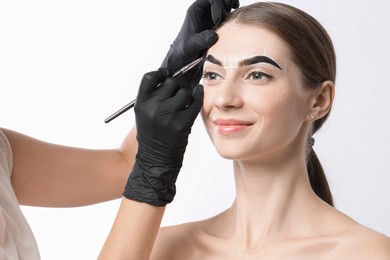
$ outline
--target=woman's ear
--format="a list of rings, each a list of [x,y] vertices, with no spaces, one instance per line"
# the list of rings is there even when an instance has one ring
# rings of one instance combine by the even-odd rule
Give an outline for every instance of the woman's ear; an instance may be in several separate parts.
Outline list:
[[[334,98],[334,84],[332,81],[328,80],[321,83],[317,88],[313,89],[311,101],[311,106],[309,112],[307,116],[307,119],[311,120],[315,120],[324,117],[330,110],[332,106]]]

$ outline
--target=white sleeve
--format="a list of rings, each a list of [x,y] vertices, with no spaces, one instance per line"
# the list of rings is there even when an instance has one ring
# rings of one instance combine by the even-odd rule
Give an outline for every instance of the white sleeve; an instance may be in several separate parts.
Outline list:
[[[0,130],[0,167],[2,167],[1,171],[4,171],[6,175],[7,174],[10,179],[11,177],[13,164],[13,160],[12,149],[10,144],[7,138],[4,133]]]

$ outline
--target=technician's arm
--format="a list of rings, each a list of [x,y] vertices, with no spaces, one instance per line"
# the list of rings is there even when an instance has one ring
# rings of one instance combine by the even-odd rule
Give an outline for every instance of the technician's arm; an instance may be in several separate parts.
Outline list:
[[[116,218],[110,233],[100,254],[99,260],[112,259],[140,260],[149,259],[160,225],[165,209],[165,207],[158,207],[143,203],[123,198]]]
[[[120,198],[128,176],[133,166],[137,145],[135,137],[135,127],[128,134],[119,149],[103,150],[84,149],[53,144],[41,141],[31,137],[6,129],[2,129],[11,144],[13,155],[13,169],[11,178],[12,184],[20,204],[26,205],[64,207],[86,205],[114,199]]]
[[[180,171],[191,128],[201,108],[203,101],[203,89],[200,85],[196,87],[193,96],[188,89],[181,87],[177,79],[169,78],[166,70],[159,70],[145,74],[141,82],[135,105],[135,114],[137,130],[138,149],[134,166],[126,185],[121,205],[111,232],[102,250],[100,259],[148,259],[151,252],[164,211],[165,205],[173,200],[176,191],[175,182]]]

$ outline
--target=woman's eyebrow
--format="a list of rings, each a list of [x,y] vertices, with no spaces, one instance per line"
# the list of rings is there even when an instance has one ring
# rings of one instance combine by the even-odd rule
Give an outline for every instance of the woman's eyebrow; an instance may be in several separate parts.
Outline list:
[[[238,62],[238,65],[241,66],[246,66],[258,63],[267,63],[276,67],[282,70],[282,68],[272,59],[266,56],[258,55],[259,56],[249,57],[251,58],[246,58]],[[214,64],[221,66],[223,66],[223,63],[212,55],[210,54],[208,55],[207,55],[205,60]]]
[[[223,66],[222,62],[215,58],[213,55],[210,54],[206,56],[205,61],[207,61],[220,66]]]
[[[254,57],[243,59],[245,60],[240,61],[239,65],[241,66],[245,66],[254,64],[259,63],[267,63],[272,65],[282,70],[282,68],[272,59],[266,56],[254,56]]]

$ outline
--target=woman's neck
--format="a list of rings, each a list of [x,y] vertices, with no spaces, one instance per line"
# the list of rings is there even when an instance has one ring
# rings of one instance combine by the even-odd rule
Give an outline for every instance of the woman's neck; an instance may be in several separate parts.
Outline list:
[[[261,163],[239,162],[235,162],[234,166],[236,185],[236,199],[232,207],[227,213],[229,217],[231,225],[228,232],[231,232],[231,236],[244,243],[242,246],[249,247],[255,247],[259,244],[271,239],[292,239],[296,234],[311,230],[317,230],[312,225],[319,225],[315,216],[319,207],[324,206],[320,199],[315,195],[311,188],[307,175],[305,158],[296,158],[300,155],[295,155],[291,157],[282,159],[283,164],[275,162],[265,164]]]

